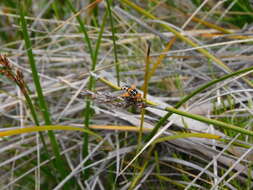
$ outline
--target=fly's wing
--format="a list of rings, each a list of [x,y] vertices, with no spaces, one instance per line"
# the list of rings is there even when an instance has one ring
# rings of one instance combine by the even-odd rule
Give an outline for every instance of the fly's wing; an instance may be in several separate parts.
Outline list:
[[[122,93],[122,89],[121,91],[118,91],[110,92],[111,95],[117,97],[115,96],[120,96],[125,92],[123,91]]]

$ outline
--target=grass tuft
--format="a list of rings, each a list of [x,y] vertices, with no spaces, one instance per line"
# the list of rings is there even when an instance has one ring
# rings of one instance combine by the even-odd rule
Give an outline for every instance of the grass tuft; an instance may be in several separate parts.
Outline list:
[[[0,60],[0,185],[1,189],[15,189],[19,187],[26,189],[171,189],[252,189],[252,147],[253,143],[252,122],[252,80],[252,38],[250,26],[253,16],[252,11],[253,7],[249,0],[203,1],[198,0],[184,1],[114,1],[110,0],[70,1],[17,1],[1,1]],[[146,47],[147,41],[153,45],[150,53],[150,44]],[[135,89],[136,85],[140,90]]]

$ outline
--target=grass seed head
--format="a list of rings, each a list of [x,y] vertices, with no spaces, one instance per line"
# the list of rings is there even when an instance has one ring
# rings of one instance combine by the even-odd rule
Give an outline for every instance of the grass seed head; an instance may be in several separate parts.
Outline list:
[[[27,94],[27,91],[24,79],[23,73],[19,70],[15,70],[12,66],[7,57],[8,56],[2,55],[0,55],[0,73],[8,78],[12,81],[16,83],[20,88],[20,89],[24,95]]]

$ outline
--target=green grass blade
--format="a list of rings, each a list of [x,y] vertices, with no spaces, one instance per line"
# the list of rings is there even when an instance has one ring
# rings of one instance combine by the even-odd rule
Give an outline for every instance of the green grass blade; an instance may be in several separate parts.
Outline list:
[[[90,55],[92,62],[91,71],[94,71],[96,67],[98,55],[102,37],[102,33],[103,34],[107,16],[107,12],[106,12],[103,18],[103,20],[97,42],[96,43],[95,52],[93,49],[91,45],[91,41],[88,34],[87,30],[82,20],[79,15],[77,16],[76,17],[80,27],[80,31],[82,32],[84,36],[83,41],[84,39],[84,43],[87,43],[90,54]],[[91,110],[91,101],[88,97],[86,100],[86,106],[84,112],[84,126],[88,129],[90,124]],[[89,154],[88,146],[89,144],[89,135],[86,133],[84,133],[83,142],[83,156],[84,158],[88,156]],[[92,90],[94,85],[94,77],[90,75],[88,86],[88,90]],[[75,14],[76,12],[75,8],[74,8],[69,0],[68,1],[68,5],[72,12]],[[89,169],[85,170],[84,171],[84,179],[88,179],[89,177]],[[89,165],[90,161],[89,159],[84,165],[84,166]]]
[[[76,18],[78,22],[80,27],[80,31],[84,34],[84,40],[87,44],[91,59],[93,60],[94,58],[93,54],[93,50],[89,36],[86,28],[84,24],[79,15],[77,15]],[[67,4],[71,11],[75,14],[76,14],[76,11],[72,4],[72,2],[71,2],[68,0],[67,0]]]
[[[216,120],[207,118],[199,115],[193,114],[186,112],[184,112],[180,110],[173,108],[168,107],[164,110],[180,115],[196,120],[210,124],[212,124],[218,127],[220,127],[226,129],[232,130],[236,132],[238,132],[242,134],[248,135],[253,137],[253,131],[248,130],[240,127],[238,127],[234,125],[226,123]]]
[[[227,79],[235,76],[238,75],[248,72],[253,70],[253,66],[251,67],[234,72],[223,76],[223,77],[211,81],[206,84],[205,84],[197,89],[187,96],[186,96],[179,102],[175,105],[175,108],[179,108],[180,107],[186,102],[194,96],[206,89],[218,83]],[[145,140],[147,141],[151,139],[157,132],[159,129],[167,120],[173,113],[171,112],[169,112],[159,120],[155,127],[152,131],[146,138]]]
[[[117,50],[116,39],[116,35],[115,37],[116,30],[114,26],[113,19],[112,15],[111,6],[110,7],[111,2],[110,0],[106,0],[107,6],[107,8],[109,15],[110,22],[112,35],[113,45],[114,55],[115,63],[116,75],[117,81],[117,85],[120,86],[120,66],[118,61]]]
[[[94,64],[93,64],[91,69],[93,72],[96,68],[97,59],[99,54],[100,45],[101,43],[102,37],[104,30],[105,26],[108,13],[108,10],[107,10],[104,15],[102,23],[101,27],[100,25],[100,30],[96,44],[94,56]]]
[[[80,31],[82,32],[84,37],[83,39],[84,43],[86,43],[88,47],[90,55],[92,62],[92,68],[95,67],[96,62],[95,62],[93,50],[89,36],[86,28],[82,20],[78,14],[76,17],[80,27]],[[91,103],[88,97],[86,101],[86,106],[84,112],[84,127],[89,128],[91,108],[90,107]],[[82,152],[83,158],[84,158],[88,156],[89,152],[88,148],[89,142],[89,135],[85,133],[84,132],[83,139],[83,154]],[[67,3],[69,7],[74,14],[76,14],[76,11],[72,4],[69,0],[67,0]],[[88,88],[90,90],[92,90],[93,82],[93,77],[91,76],[89,81]],[[89,176],[89,171],[88,169],[83,171],[85,181]],[[87,162],[84,163],[84,167],[88,165],[90,161],[88,159]]]
[[[148,92],[148,79],[150,63],[150,52],[151,44],[148,40],[147,44],[148,44],[146,56],[145,65],[144,86],[143,84],[143,98],[146,99]],[[143,165],[142,163],[141,169],[140,171],[134,170],[135,171],[133,172],[138,174],[134,176],[131,184],[129,188],[130,190],[134,189],[134,188],[141,178],[142,177],[145,170],[147,166],[149,161],[146,160]],[[140,149],[141,149],[142,143],[142,139],[144,120],[145,114],[145,110],[144,106],[141,110],[140,128],[139,133],[138,139],[137,154]],[[139,163],[137,163],[142,161],[140,159],[139,162],[136,158],[136,164],[139,165]]]
[[[22,4],[21,2],[19,9],[20,7],[20,16],[21,26],[23,34],[23,37],[25,41],[25,44],[30,65],[32,71],[32,75],[34,83],[38,97],[39,105],[41,111],[46,125],[51,125],[50,113],[49,112],[43,94],[36,66],[34,56],[33,57],[32,45],[29,36],[27,28],[27,24],[26,22]],[[63,161],[61,158],[60,153],[60,149],[56,140],[54,133],[50,130],[48,133],[52,147],[54,154],[56,157],[56,163],[58,171],[61,173],[62,177],[66,176],[66,171],[64,167]]]
[[[32,71],[32,75],[34,82],[34,83],[38,97],[39,103],[40,108],[44,118],[46,124],[51,124],[50,114],[47,107],[45,99],[43,95],[42,89],[40,84],[40,80],[38,74],[38,72],[36,66],[35,60],[33,55],[32,46],[29,36],[27,28],[27,24],[25,19],[23,9],[21,4],[20,9],[20,15],[21,25],[24,41],[25,39],[25,44],[28,57],[30,65]]]
[[[33,119],[35,124],[38,126],[39,126],[39,120],[36,112],[34,107],[32,103],[32,101],[28,94],[24,94],[27,104],[31,112],[32,116]],[[48,159],[49,157],[49,153],[44,137],[42,133],[39,133],[40,138],[42,142],[43,146],[45,149],[48,155]]]

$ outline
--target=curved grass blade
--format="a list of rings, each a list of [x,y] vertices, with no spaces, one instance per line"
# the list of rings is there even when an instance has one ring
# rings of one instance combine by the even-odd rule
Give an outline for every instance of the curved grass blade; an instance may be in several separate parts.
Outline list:
[[[228,74],[218,79],[213,80],[207,83],[195,90],[187,96],[186,96],[174,106],[174,108],[178,108],[180,107],[186,102],[194,96],[206,89],[218,83],[227,79],[235,76],[238,75],[248,72],[253,70],[253,66],[251,67],[234,72],[230,74]],[[154,135],[155,134],[156,134],[159,129],[168,119],[173,113],[171,112],[169,112],[159,120],[152,132],[149,134],[145,140],[147,141],[151,139]]]
[[[177,133],[171,136],[161,137],[156,139],[152,144],[160,143],[166,141],[174,140],[180,138],[199,138],[216,139],[220,139],[221,137],[222,136],[206,133]]]
[[[205,49],[201,48],[198,48],[197,51],[198,51],[209,59],[210,59],[220,68],[229,73],[233,72],[230,68],[219,59],[210,53]],[[163,23],[160,23],[162,27],[171,32],[177,37],[180,39],[193,47],[199,47],[199,45],[194,42],[190,39],[183,35],[179,32],[173,28]],[[128,0],[122,0],[122,2],[123,2],[137,11],[151,19],[158,20],[159,20],[158,18],[145,10],[134,3]],[[245,78],[243,78],[246,83],[251,87],[253,87],[253,83],[252,82]]]
[[[162,138],[158,138],[160,139],[160,142],[162,142],[166,140],[166,141],[173,140],[181,138],[193,138],[191,137],[201,138],[218,139],[220,138],[220,136],[211,134],[199,133],[178,133],[178,134]],[[146,148],[145,145],[135,156],[128,164],[120,173],[119,175],[123,174],[126,169],[133,163]],[[157,143],[156,141],[152,142],[153,147],[156,142],[157,144],[159,141],[158,139]],[[152,147],[149,151],[151,152]]]
[[[95,133],[90,130],[78,127],[69,126],[51,125],[46,125],[44,126],[39,126],[29,127],[14,129],[4,131],[0,131],[0,137],[4,137],[21,134],[36,132],[43,131],[63,130],[78,131],[84,132],[97,137],[97,138],[102,139],[102,137]]]

